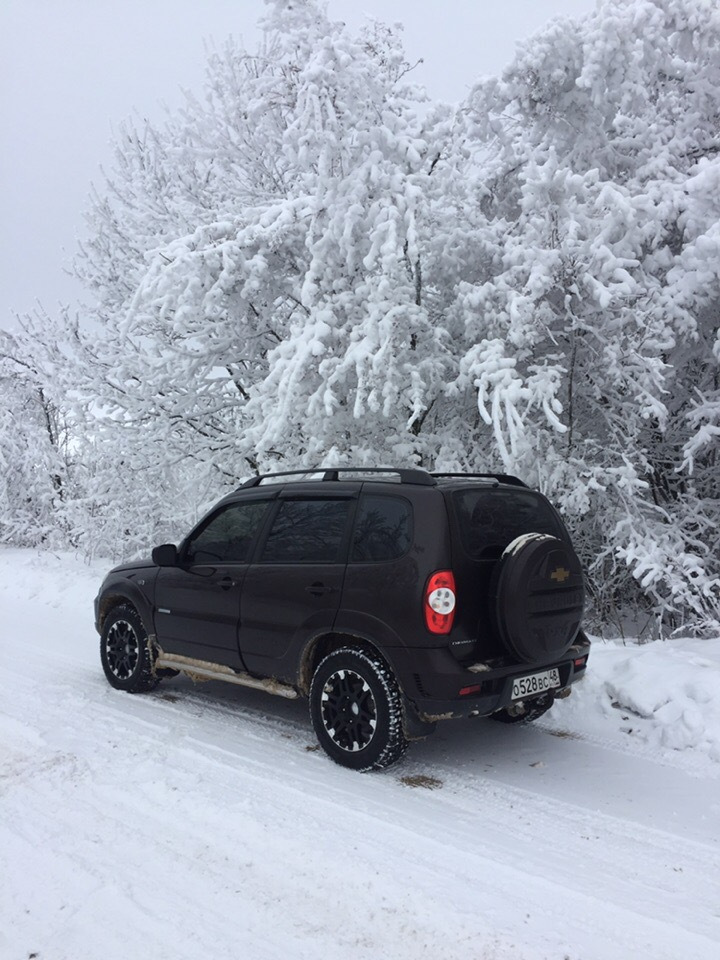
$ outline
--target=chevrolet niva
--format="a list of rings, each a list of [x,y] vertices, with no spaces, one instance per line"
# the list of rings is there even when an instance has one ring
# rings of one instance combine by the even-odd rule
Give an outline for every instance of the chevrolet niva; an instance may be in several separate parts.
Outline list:
[[[289,698],[308,697],[312,724],[322,749],[337,763],[359,771],[388,767],[402,756],[411,740],[428,736],[439,721],[484,715],[511,724],[541,717],[584,674],[591,645],[581,627],[584,604],[583,571],[560,516],[546,498],[509,475],[432,474],[421,469],[326,468],[254,477],[220,501],[180,543],[155,547],[151,560],[121,564],[107,575],[94,604],[103,670],[111,686],[132,693],[152,690],[163,678],[181,674],[253,687]]]

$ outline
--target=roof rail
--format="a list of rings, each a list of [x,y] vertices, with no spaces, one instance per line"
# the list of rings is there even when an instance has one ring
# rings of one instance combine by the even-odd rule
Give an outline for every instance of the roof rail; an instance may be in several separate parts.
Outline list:
[[[260,486],[262,481],[281,477],[300,476],[306,476],[310,474],[323,474],[322,481],[338,481],[340,473],[381,474],[398,474],[401,483],[431,486],[436,486],[436,481],[430,473],[420,468],[398,468],[394,467],[382,468],[350,467],[318,467],[260,475],[251,478],[241,485],[240,489]]]
[[[493,480],[505,484],[523,487],[528,487],[520,478],[512,475],[488,473],[471,473],[449,472],[434,472],[430,475],[435,478],[467,478]]]

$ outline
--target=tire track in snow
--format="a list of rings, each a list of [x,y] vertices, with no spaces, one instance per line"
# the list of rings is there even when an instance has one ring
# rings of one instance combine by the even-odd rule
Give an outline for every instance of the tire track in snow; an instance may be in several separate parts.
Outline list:
[[[619,841],[605,859],[606,875],[613,879],[631,860],[638,869],[614,889],[594,890],[600,872],[596,863],[586,863],[590,870],[550,880],[546,869],[557,851],[537,842],[538,833],[557,838],[557,822],[568,837],[569,804],[539,803],[537,799],[483,785],[477,798],[481,816],[470,799],[471,784],[462,796],[462,810],[455,809],[458,792],[428,796],[410,795],[385,778],[361,778],[362,810],[354,810],[352,829],[346,829],[342,840],[363,849],[366,863],[407,862],[414,873],[422,873],[426,887],[433,887],[439,864],[458,854],[453,879],[473,887],[483,875],[492,875],[492,890],[505,889],[509,903],[513,886],[521,882],[530,917],[553,887],[552,902],[583,899],[590,914],[602,903],[604,913],[618,913],[622,925],[625,904],[635,899],[635,927],[642,928],[642,918],[662,927],[677,894],[682,902],[682,890],[673,890],[666,877],[659,884],[657,857],[637,857],[637,848],[627,852],[628,830],[620,830]],[[140,794],[123,798],[119,813],[107,813],[117,807],[115,764],[110,756],[96,773],[93,800],[74,808],[82,823],[100,823],[102,828],[79,837],[76,824],[71,849],[62,851],[74,868],[100,883],[103,876],[81,850],[95,852],[98,834],[121,835],[132,824],[137,845],[125,853],[124,871],[132,874],[144,870],[142,850],[158,850],[184,880],[166,889],[170,902],[177,902],[195,861],[202,857],[204,882],[213,888],[228,876],[210,865],[217,861],[198,840],[198,829],[181,828],[182,841],[175,837],[184,819],[182,806],[169,818],[165,782],[152,782],[154,790],[142,789],[143,774],[157,769],[150,759],[156,741],[148,734],[138,734],[137,717],[127,716],[126,729],[114,724],[120,747],[129,738],[134,746],[122,749],[120,770]],[[313,798],[313,810],[303,820],[298,844],[315,842],[325,826],[358,802],[357,776],[333,769],[320,757],[305,758],[309,763],[296,763],[291,783],[273,748],[274,742],[253,738],[263,749],[262,758],[195,738],[195,744],[186,738],[171,751],[172,781],[176,793],[199,783],[208,802],[233,779],[242,782],[241,796],[255,796],[261,799],[232,805],[236,817],[256,816],[269,795],[273,797],[273,817],[286,826],[298,820],[298,804]],[[704,956],[694,913],[689,921],[674,908],[674,939],[684,929],[686,956],[693,956],[693,943]],[[228,809],[202,819],[201,836],[225,836],[236,847],[238,838],[228,827]],[[50,844],[57,828],[54,824],[27,839],[36,849]],[[223,914],[202,903],[205,918],[217,930],[223,930]],[[636,840],[638,849],[658,850],[657,836],[648,831]],[[534,857],[523,857],[521,871],[508,865],[521,849],[534,842]],[[253,859],[271,855],[265,838],[250,851]],[[132,884],[124,893],[126,909],[138,909]],[[583,812],[578,823],[598,829],[598,820]],[[637,891],[645,873],[646,901],[638,901]],[[272,871],[264,889],[276,888],[279,881]],[[568,924],[562,908],[558,910],[557,922]],[[585,878],[593,891],[576,888]],[[189,846],[183,857],[172,852]],[[625,850],[626,857],[616,857],[619,849]],[[503,924],[502,909],[496,919]],[[162,914],[162,905],[152,908]]]
[[[38,635],[36,647],[11,643],[3,653],[6,680],[0,724],[11,750],[0,829],[13,875],[0,901],[15,956],[39,946],[55,960],[126,956],[133,952],[156,959],[236,958],[250,942],[255,957],[315,957],[333,943],[349,958],[385,956],[388,941],[395,947],[393,960],[406,957],[571,958],[643,957],[715,959],[720,941],[717,828],[713,825],[690,839],[661,803],[656,808],[664,829],[644,824],[629,804],[650,805],[652,788],[677,781],[691,790],[717,791],[709,777],[692,779],[677,765],[583,738],[557,743],[544,731],[483,731],[477,737],[450,731],[417,747],[398,773],[361,777],[335,767],[320,754],[305,751],[313,739],[304,706],[267,699],[251,691],[203,692],[181,680],[145,697],[127,697],[106,687],[97,664],[97,640],[89,629],[87,647],[74,625],[89,620],[84,608],[81,617],[69,610],[53,636]],[[586,771],[577,761],[597,767],[603,790],[616,778],[629,807],[608,814],[580,789]],[[445,785],[433,793],[403,787],[396,777],[415,772],[438,777]],[[640,763],[632,787],[623,780],[631,761]],[[539,754],[548,769],[528,770]],[[175,688],[177,702],[162,699]]]
[[[483,856],[491,860],[495,872],[522,851],[523,874],[541,878],[562,849],[566,860],[576,857],[590,868],[573,876],[573,886],[593,898],[598,877],[602,877],[606,889],[619,909],[643,883],[651,892],[642,910],[654,922],[676,909],[675,897],[684,880],[669,873],[681,850],[676,838],[591,811],[488,780],[463,768],[462,774],[449,775],[442,765],[431,769],[447,779],[443,796],[424,797],[419,804],[387,777],[362,778],[365,798],[364,819],[371,818],[364,833],[387,829],[396,821],[401,822],[409,804],[414,810],[413,838],[432,836],[438,822],[443,824],[443,844],[468,857],[480,833]],[[184,703],[163,701],[158,697],[131,698],[108,691],[109,696],[128,705],[126,709],[85,694],[74,696],[80,729],[66,732],[82,744],[88,726],[113,733],[105,745],[112,752],[128,740],[137,745],[134,751],[152,771],[159,754],[189,776],[201,769],[230,778],[236,776],[267,789],[269,784],[273,796],[314,797],[316,803],[331,804],[330,816],[351,806],[358,790],[356,775],[334,769],[323,757],[303,757],[299,750],[307,740],[307,727],[297,723],[287,739],[277,737],[277,722],[242,711],[243,724],[238,725],[237,711],[224,705],[222,709],[202,708],[191,724],[183,711]],[[682,840],[683,872],[694,881],[707,870],[720,874],[717,852],[708,845],[692,844]],[[163,733],[173,733],[169,740],[158,739],[157,716],[164,716]],[[689,929],[698,925],[694,913],[686,924],[680,915],[674,921]],[[712,900],[699,904],[705,916],[712,917]],[[617,880],[619,863],[628,875],[621,881]],[[337,775],[348,784],[338,791]],[[226,733],[230,734],[223,744],[213,742]],[[113,780],[110,752],[107,775]],[[68,697],[62,697],[56,706],[64,708]],[[370,795],[364,787],[365,781],[373,784]],[[578,851],[578,837],[586,841]],[[290,766],[293,782],[287,779]]]

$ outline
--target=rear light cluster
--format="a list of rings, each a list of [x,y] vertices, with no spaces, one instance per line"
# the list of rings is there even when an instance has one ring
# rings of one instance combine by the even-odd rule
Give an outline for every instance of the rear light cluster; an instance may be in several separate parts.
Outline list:
[[[456,603],[455,582],[453,573],[449,570],[433,572],[426,585],[424,599],[424,612],[426,625],[429,631],[434,634],[448,634],[451,630],[453,623]]]

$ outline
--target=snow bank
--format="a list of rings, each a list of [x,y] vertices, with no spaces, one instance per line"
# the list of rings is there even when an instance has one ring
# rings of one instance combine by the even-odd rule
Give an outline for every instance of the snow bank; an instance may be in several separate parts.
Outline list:
[[[557,728],[568,728],[581,732],[590,725],[597,734],[603,726],[605,735],[620,734],[637,738],[651,746],[663,749],[699,751],[720,763],[720,637],[708,640],[682,639],[641,645],[595,639],[586,677],[568,701],[556,704],[548,723]]]

